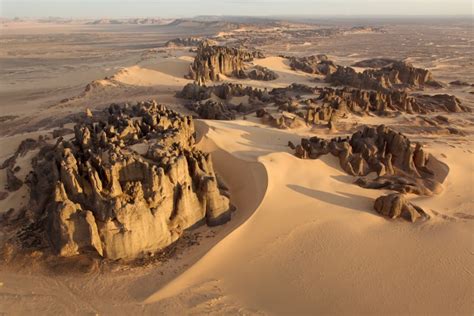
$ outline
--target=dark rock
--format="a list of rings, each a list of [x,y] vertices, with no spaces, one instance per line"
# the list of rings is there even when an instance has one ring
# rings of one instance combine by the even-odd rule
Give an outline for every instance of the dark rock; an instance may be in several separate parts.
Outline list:
[[[425,151],[419,143],[412,144],[408,138],[387,127],[381,125],[376,128],[366,127],[362,130],[355,133],[348,139],[335,138],[327,140],[316,137],[301,140],[301,144],[295,147],[295,155],[301,158],[310,159],[316,159],[323,155],[330,153],[338,158],[342,169],[351,175],[364,177],[373,172],[377,173],[377,178],[373,180],[359,178],[356,183],[364,188],[379,189],[389,189],[404,193],[412,193],[420,195],[426,195],[439,194],[442,190],[442,184],[447,174],[447,167]]]
[[[382,215],[393,219],[401,217],[413,222],[420,218],[428,219],[429,217],[423,209],[409,202],[403,194],[394,193],[388,195],[382,196],[376,199],[374,204],[374,208],[376,212]]]
[[[356,72],[353,68],[339,66],[335,72],[326,77],[326,82],[336,85],[350,86],[355,88],[382,91],[387,91],[392,89],[403,90],[407,88],[416,89],[421,89],[425,86],[437,87],[441,87],[441,84],[433,80],[431,72],[425,69],[417,68],[406,62],[396,62],[379,69],[368,69],[361,73]]]
[[[369,59],[360,61],[355,63],[352,65],[353,67],[370,68],[379,68],[386,67],[394,63],[398,62],[399,61],[393,59],[387,58],[372,58],[374,59]]]
[[[305,57],[289,57],[290,62],[290,66],[293,70],[297,70],[312,74],[328,75],[336,71],[337,67],[332,61],[328,60],[328,56],[320,54],[322,55],[316,55]]]
[[[235,113],[226,105],[221,102],[216,101],[212,100],[208,100],[205,102],[197,102],[185,104],[187,108],[197,113],[199,117],[204,119],[223,120],[235,120]]]
[[[209,81],[220,81],[220,75],[242,77],[245,73],[246,66],[245,63],[253,60],[253,59],[262,56],[257,52],[253,52],[242,49],[223,46],[214,46],[205,41],[198,45],[198,47],[196,56],[190,68],[188,78],[193,79],[200,85],[202,85]]]
[[[11,169],[7,169],[7,173],[6,171],[7,177],[7,183],[5,188],[9,191],[12,192],[19,190],[23,184],[23,181],[17,178],[14,173]]]

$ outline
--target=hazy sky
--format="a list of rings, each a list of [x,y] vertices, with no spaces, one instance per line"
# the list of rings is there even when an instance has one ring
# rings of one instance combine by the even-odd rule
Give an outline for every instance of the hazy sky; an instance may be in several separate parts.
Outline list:
[[[186,17],[200,15],[250,15],[257,16],[280,15],[419,15],[473,15],[473,0],[193,0],[55,0],[0,0],[0,15],[4,17],[45,17],[50,16],[67,17]]]

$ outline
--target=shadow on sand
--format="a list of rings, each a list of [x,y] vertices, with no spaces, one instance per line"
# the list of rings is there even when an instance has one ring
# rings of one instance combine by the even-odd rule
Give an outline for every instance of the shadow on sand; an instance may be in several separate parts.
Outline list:
[[[361,211],[366,212],[370,214],[375,214],[372,212],[373,204],[373,199],[359,195],[344,192],[336,191],[337,194],[308,188],[298,185],[292,184],[288,184],[287,187],[296,192],[321,201],[330,204],[345,208],[356,211]]]

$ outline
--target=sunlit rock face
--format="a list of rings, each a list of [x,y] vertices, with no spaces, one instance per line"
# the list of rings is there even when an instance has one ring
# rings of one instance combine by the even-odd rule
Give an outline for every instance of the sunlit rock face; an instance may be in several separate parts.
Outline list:
[[[75,136],[71,141],[61,140],[54,146],[42,149],[35,162],[35,170],[31,178],[32,204],[46,213],[45,230],[55,249],[62,256],[71,256],[83,253],[93,252],[103,257],[114,259],[128,259],[159,250],[171,244],[181,236],[184,230],[200,223],[205,223],[210,226],[225,223],[230,219],[231,207],[228,199],[219,187],[209,154],[195,149],[194,127],[192,118],[180,115],[153,101],[126,107],[113,105],[98,119],[89,117],[82,123],[75,126]]]
[[[219,81],[222,75],[243,78],[247,78],[246,63],[251,61],[255,58],[259,58],[263,57],[262,52],[244,50],[237,48],[222,46],[214,46],[205,41],[198,46],[196,58],[190,67],[188,78],[193,79],[200,85],[210,81]],[[276,78],[276,74],[267,69],[257,69],[252,75],[255,79],[268,80],[272,80]]]

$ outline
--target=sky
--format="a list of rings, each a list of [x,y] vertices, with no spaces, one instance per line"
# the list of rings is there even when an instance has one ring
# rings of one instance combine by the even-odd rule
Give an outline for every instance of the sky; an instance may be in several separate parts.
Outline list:
[[[473,0],[0,0],[0,17],[48,17],[89,18],[158,17],[171,18],[204,15],[278,16],[300,15],[311,16],[323,16],[386,15],[473,15]]]

